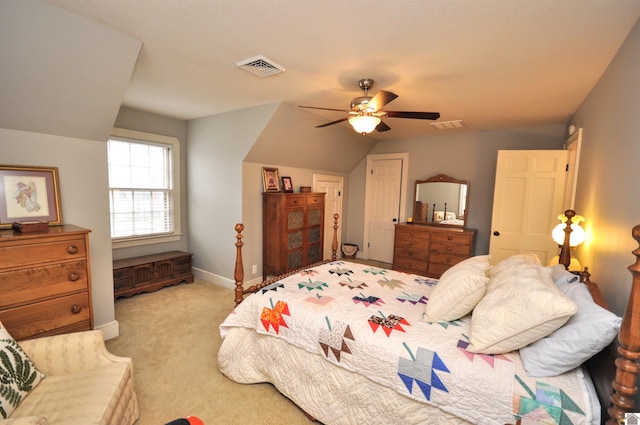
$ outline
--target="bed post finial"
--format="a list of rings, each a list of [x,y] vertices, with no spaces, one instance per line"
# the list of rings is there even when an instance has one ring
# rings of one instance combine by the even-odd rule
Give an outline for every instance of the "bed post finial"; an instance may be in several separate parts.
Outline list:
[[[242,246],[245,244],[241,241],[243,237],[242,232],[244,229],[244,225],[241,223],[237,223],[235,226],[235,230],[237,233],[236,238],[237,240],[235,244],[236,248],[236,258],[234,275],[235,283],[235,306],[239,305],[243,299],[243,284],[244,274],[242,258]]]
[[[337,257],[338,243],[337,236],[338,224],[339,214],[335,213],[334,213],[333,217],[334,221],[334,227],[333,225],[334,233],[333,231],[332,250],[332,255],[331,257],[332,261],[336,261]]]
[[[560,254],[559,259],[559,263],[564,265],[566,270],[568,270],[571,261],[570,240],[570,235],[573,230],[572,230],[571,226],[572,222],[572,218],[576,215],[576,211],[568,209],[563,213],[567,217],[566,226],[564,229],[565,234],[564,237],[564,242]]]
[[[633,409],[634,405],[633,397],[637,392],[637,375],[640,371],[640,315],[640,224],[632,229],[632,236],[639,245],[632,253],[636,258],[635,262],[627,268],[633,276],[631,291],[618,337],[619,344],[618,351],[618,357],[616,361],[616,374],[613,383],[614,392],[611,398],[613,405],[607,410],[611,418],[606,425],[612,425],[620,423],[624,420],[625,413]]]

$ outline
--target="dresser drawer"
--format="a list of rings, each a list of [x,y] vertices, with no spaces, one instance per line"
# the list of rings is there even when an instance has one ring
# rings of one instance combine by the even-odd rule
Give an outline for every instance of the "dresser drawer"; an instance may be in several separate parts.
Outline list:
[[[37,300],[50,298],[54,296],[85,290],[88,288],[88,281],[86,261],[78,261],[7,272],[0,272],[0,308],[27,303]]]
[[[466,245],[458,245],[441,243],[437,243],[431,242],[431,252],[434,253],[453,255],[463,255],[461,256],[469,255],[470,251],[470,246]]]
[[[69,259],[82,258],[86,256],[85,238],[79,238],[77,239],[60,240],[36,244],[18,244],[0,248],[0,264],[9,264],[13,267],[18,267],[46,262],[55,262]]]
[[[398,225],[395,230],[395,234],[396,240],[399,238],[417,238],[426,240],[430,240],[430,233],[419,228],[414,226],[402,226]]]
[[[405,258],[411,260],[423,261],[427,261],[429,256],[429,252],[425,249],[410,247],[400,247],[396,245],[394,253],[394,256],[400,258]]]
[[[440,233],[434,232],[432,235],[432,240],[435,242],[441,242],[455,244],[470,245],[472,239],[470,234],[462,233]]]
[[[427,268],[427,262],[423,260],[419,260],[411,258],[401,257],[395,256],[393,263],[393,269],[422,275],[426,274]]]
[[[54,331],[59,328],[73,326],[77,328],[85,328],[81,323],[86,323],[86,330],[91,328],[91,316],[88,292],[84,292],[40,302],[25,306],[0,311],[0,320],[10,331],[13,337],[18,340]]]
[[[461,256],[451,255],[440,253],[436,253],[432,252],[430,256],[430,265],[435,264],[442,264],[448,267],[455,265],[468,258],[467,256]]]
[[[395,241],[395,249],[402,248],[419,250],[423,250],[427,251],[429,247],[429,243],[428,239],[424,239],[420,238],[412,237],[396,236]]]

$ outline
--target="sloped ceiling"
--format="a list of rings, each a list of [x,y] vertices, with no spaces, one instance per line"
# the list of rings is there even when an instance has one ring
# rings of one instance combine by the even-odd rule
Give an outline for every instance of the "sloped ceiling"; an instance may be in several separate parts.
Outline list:
[[[566,123],[596,83],[640,15],[640,0],[493,0],[471,1],[413,0],[289,0],[283,1],[241,0],[45,0],[142,41],[143,47],[132,79],[124,94],[124,106],[187,120],[276,102],[347,109],[352,98],[363,95],[357,85],[359,78],[373,78],[376,82],[373,92],[384,88],[400,96],[389,105],[390,110],[439,111],[444,121],[462,119],[468,131],[501,128],[516,128]],[[385,121],[393,130],[373,135],[381,140],[441,134],[426,121],[391,118]],[[283,74],[259,78],[237,67],[235,63],[260,54],[287,68]],[[316,111],[325,123],[340,118],[339,112]],[[347,122],[335,125],[348,128]]]
[[[0,75],[0,127],[28,131],[100,141],[106,140],[111,130],[135,65],[141,45],[140,41],[55,6],[35,0],[0,1],[0,56],[2,60]]]
[[[339,126],[335,126],[309,131],[309,129],[320,123],[317,116],[286,103],[282,103],[276,111],[245,158],[244,161],[279,165],[331,171],[346,173],[352,170],[367,154],[378,141],[373,138],[357,134],[350,129]]]

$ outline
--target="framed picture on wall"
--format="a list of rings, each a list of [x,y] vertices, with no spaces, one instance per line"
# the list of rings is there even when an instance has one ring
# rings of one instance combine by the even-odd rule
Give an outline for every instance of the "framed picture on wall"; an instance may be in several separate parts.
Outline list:
[[[283,176],[282,179],[282,191],[288,193],[292,193],[293,191],[293,187],[291,177],[287,177]]]
[[[58,181],[58,169],[54,167],[24,166],[12,166],[0,165],[0,228],[10,228],[13,222],[30,221],[45,221],[52,225],[58,225],[62,223],[62,219]]]
[[[279,173],[277,168],[273,168],[263,167],[263,188],[264,192],[281,192],[280,186],[280,182]]]

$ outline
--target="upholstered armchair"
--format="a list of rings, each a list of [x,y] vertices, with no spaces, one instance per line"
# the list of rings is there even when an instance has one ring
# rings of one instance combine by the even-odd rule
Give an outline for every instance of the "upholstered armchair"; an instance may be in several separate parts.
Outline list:
[[[131,359],[115,356],[107,351],[101,331],[87,331],[21,341],[19,344],[38,370],[46,376],[21,401],[8,419],[0,419],[0,425],[72,425],[103,424],[132,425],[139,416],[138,404],[133,385],[133,369]]]

